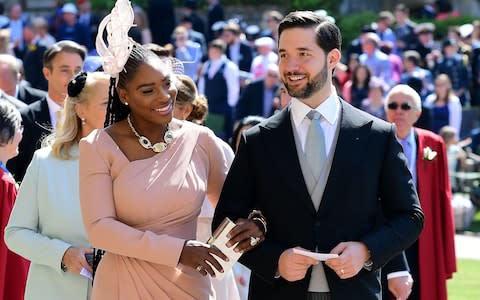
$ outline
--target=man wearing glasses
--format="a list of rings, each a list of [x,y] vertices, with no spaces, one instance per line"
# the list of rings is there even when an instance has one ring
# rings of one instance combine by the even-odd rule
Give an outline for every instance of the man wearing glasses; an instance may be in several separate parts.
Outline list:
[[[413,281],[413,288],[409,299],[434,299],[447,300],[446,280],[451,278],[456,269],[454,241],[454,226],[451,202],[451,192],[448,174],[447,157],[445,145],[441,137],[429,131],[413,127],[421,113],[421,100],[417,92],[407,85],[397,85],[387,95],[385,104],[387,120],[395,124],[397,128],[397,138],[403,148],[414,183],[417,188],[420,203],[425,214],[424,228],[417,241],[405,251],[407,261]],[[382,271],[387,277],[389,286],[383,286],[384,291],[392,293],[396,299],[405,299],[409,295],[412,282],[407,266],[402,257],[397,257],[388,263]]]

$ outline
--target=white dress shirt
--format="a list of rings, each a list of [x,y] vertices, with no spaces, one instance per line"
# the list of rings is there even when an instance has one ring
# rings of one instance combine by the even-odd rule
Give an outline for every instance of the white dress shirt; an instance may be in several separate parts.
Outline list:
[[[57,120],[59,115],[59,111],[63,109],[63,107],[59,105],[54,101],[52,100],[48,94],[47,93],[47,98],[46,96],[49,112],[50,118],[52,126],[52,129],[55,129],[56,127]]]
[[[413,179],[415,186],[417,185],[416,167],[417,147],[415,138],[414,129],[412,128],[409,133],[405,139],[406,139],[410,147],[410,154],[408,158],[407,156],[407,164]],[[402,142],[397,136],[397,139],[401,145]]]
[[[325,139],[326,154],[328,156],[331,149],[336,130],[339,123],[341,109],[340,108],[340,103],[337,95],[334,91],[330,96],[317,107],[314,109],[322,115],[320,123],[324,133]],[[305,151],[306,138],[311,121],[306,115],[313,109],[308,106],[296,98],[291,98],[291,113],[299,139],[301,143],[302,150]]]

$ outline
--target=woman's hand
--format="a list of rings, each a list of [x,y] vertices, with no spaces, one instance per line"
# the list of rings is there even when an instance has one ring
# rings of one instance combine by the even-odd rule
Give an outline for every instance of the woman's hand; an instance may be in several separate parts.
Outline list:
[[[231,247],[238,242],[234,250],[237,252],[245,252],[251,250],[261,243],[265,239],[263,231],[260,228],[256,221],[249,219],[245,219],[239,218],[236,223],[236,226],[229,232],[228,236],[230,239],[226,246]]]
[[[62,259],[62,264],[66,266],[68,272],[71,272],[76,274],[80,274],[82,268],[85,269],[91,273],[93,272],[92,267],[88,263],[85,257],[85,253],[93,253],[93,248],[79,248],[71,246],[66,250]]]
[[[222,267],[215,257],[211,254],[214,254],[221,259],[228,262],[228,259],[220,250],[215,247],[209,245],[195,240],[190,240],[185,243],[179,261],[182,264],[191,267],[196,270],[200,273],[205,276],[208,274],[213,277],[215,277],[215,273],[212,266],[220,272],[222,273],[224,272]]]

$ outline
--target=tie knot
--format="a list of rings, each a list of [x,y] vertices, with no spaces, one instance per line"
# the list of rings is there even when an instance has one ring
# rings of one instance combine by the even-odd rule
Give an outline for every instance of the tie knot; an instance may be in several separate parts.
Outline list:
[[[307,115],[307,117],[311,120],[316,120],[320,119],[321,115],[318,111],[314,110],[311,110]]]

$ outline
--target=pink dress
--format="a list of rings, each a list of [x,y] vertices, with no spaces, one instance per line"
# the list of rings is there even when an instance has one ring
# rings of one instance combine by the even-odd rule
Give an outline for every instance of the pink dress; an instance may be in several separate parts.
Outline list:
[[[190,267],[179,265],[179,259],[185,240],[195,239],[197,218],[206,195],[217,202],[228,168],[228,164],[223,151],[211,130],[191,123],[174,121],[174,139],[165,152],[157,154],[150,158],[133,161],[129,161],[112,139],[104,130],[96,130],[80,142],[80,195],[83,220],[90,241],[94,247],[103,249],[107,252],[99,264],[94,282],[92,299],[143,299],[215,299],[209,276],[205,277]]]

